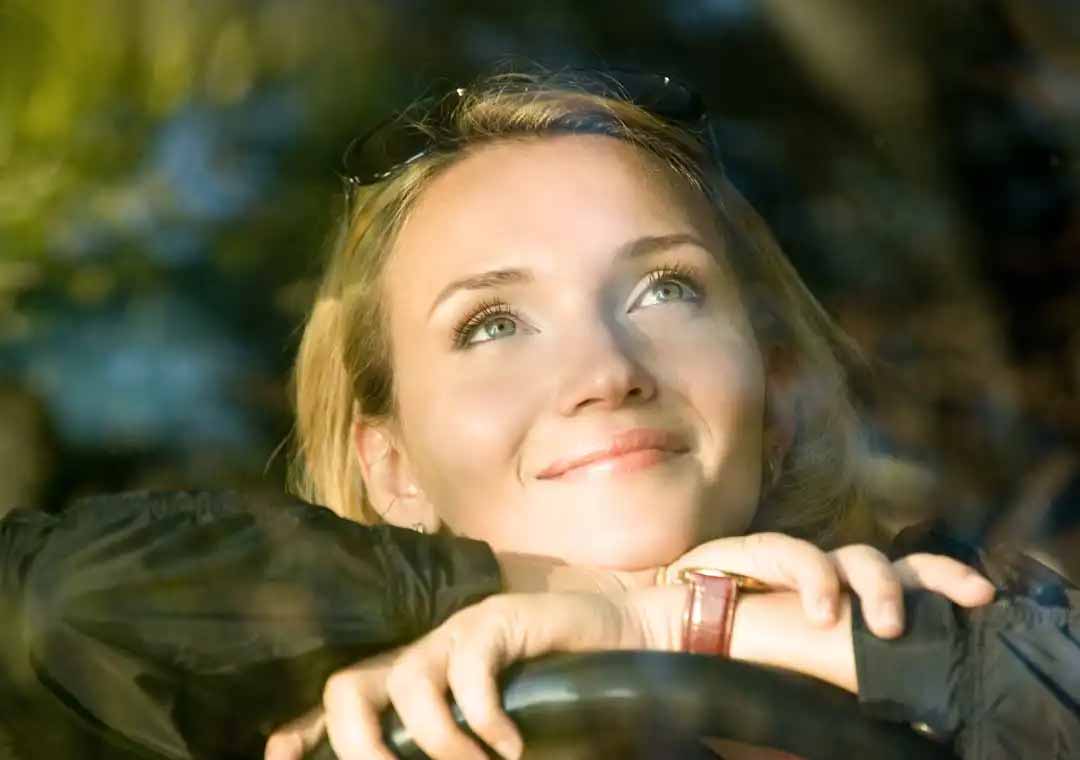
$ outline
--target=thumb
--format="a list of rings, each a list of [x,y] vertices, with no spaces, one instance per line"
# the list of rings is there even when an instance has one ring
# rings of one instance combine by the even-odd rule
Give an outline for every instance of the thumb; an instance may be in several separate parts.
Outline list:
[[[269,737],[265,745],[264,760],[302,760],[305,754],[313,749],[325,735],[325,715],[321,706],[281,726]]]

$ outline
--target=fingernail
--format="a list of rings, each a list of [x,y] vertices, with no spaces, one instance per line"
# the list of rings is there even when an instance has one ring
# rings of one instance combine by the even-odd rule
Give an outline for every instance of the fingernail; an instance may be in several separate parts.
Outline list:
[[[991,594],[996,593],[996,587],[987,579],[979,575],[972,575],[965,580],[965,584],[974,591]]]
[[[514,737],[512,738],[506,738],[498,741],[494,744],[494,748],[500,756],[509,760],[518,760],[522,753],[522,745],[520,739]]]

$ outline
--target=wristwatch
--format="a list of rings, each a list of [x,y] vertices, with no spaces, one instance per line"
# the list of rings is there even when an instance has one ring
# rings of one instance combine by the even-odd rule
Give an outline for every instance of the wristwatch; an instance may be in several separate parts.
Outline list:
[[[678,581],[689,586],[690,593],[683,617],[683,650],[688,652],[714,655],[724,657],[729,657],[735,607],[739,594],[745,592],[760,592],[772,590],[769,585],[757,579],[712,568],[699,567],[682,569],[678,575]]]

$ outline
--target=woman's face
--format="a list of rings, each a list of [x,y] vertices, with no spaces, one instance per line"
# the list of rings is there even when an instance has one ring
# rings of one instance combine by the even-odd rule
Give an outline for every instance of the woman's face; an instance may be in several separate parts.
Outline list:
[[[725,245],[705,199],[651,155],[613,138],[579,135],[497,143],[480,149],[446,171],[427,188],[403,226],[384,276],[399,414],[393,437],[409,477],[452,533],[488,541],[495,550],[556,556],[572,563],[633,570],[666,562],[707,539],[746,531],[759,497],[764,387],[762,360],[726,256]]]

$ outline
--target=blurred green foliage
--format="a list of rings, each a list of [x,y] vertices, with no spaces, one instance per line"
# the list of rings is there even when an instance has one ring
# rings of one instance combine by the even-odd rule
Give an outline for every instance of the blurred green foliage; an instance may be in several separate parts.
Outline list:
[[[281,459],[270,456],[288,432],[287,374],[301,321],[315,289],[323,245],[340,202],[341,155],[352,137],[432,85],[459,82],[509,56],[553,66],[627,65],[678,74],[699,86],[714,109],[724,157],[733,178],[770,220],[796,265],[877,364],[874,384],[858,377],[874,445],[947,475],[960,500],[987,502],[1014,491],[1039,455],[1080,441],[1080,214],[1077,202],[1080,102],[1075,9],[1046,0],[954,3],[839,0],[697,0],[517,3],[416,0],[0,0],[0,392],[42,409],[56,467],[34,499],[53,508],[78,491],[146,485],[281,485]]]

